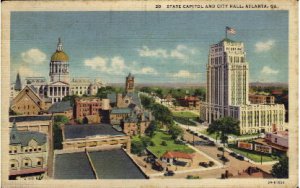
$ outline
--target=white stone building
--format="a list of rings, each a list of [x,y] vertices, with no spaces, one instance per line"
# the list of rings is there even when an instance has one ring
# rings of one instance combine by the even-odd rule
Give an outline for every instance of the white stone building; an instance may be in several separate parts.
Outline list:
[[[240,133],[242,134],[271,131],[273,124],[277,124],[278,130],[285,130],[284,115],[285,110],[283,105],[279,104],[265,105],[250,104],[248,99],[249,85],[249,66],[246,60],[246,53],[244,50],[244,44],[241,42],[236,42],[228,39],[224,39],[217,44],[211,45],[209,52],[209,60],[206,68],[207,72],[207,87],[206,102],[202,102],[200,106],[200,118],[208,123],[212,123],[213,121],[225,116],[230,116],[239,120],[240,122]]]
[[[49,68],[49,77],[50,83],[47,82],[45,77],[27,77],[25,80],[25,85],[33,86],[41,98],[49,100],[53,103],[61,101],[65,96],[70,95],[76,95],[81,96],[85,94],[88,95],[96,95],[98,89],[106,85],[100,80],[96,78],[93,82],[89,79],[83,78],[73,78],[71,82],[70,81],[69,60],[69,56],[63,51],[63,45],[59,37],[59,39],[56,50],[51,57]],[[11,84],[11,100],[15,95],[16,91],[15,84]],[[19,74],[16,78],[18,79]]]
[[[105,85],[100,79],[96,79],[93,81],[92,82],[90,78],[73,78],[71,81],[70,86],[71,94],[74,95],[80,96],[85,95],[91,96],[92,95],[96,95],[99,88],[104,87],[105,87]]]

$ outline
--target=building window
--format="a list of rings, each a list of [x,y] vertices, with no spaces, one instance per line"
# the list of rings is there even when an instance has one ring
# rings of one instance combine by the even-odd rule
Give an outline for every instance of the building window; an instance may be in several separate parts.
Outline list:
[[[12,153],[11,149],[9,152],[10,153]]]
[[[41,151],[41,148],[38,148],[38,151]]]
[[[28,152],[27,148],[26,150],[25,148],[25,152]]]
[[[277,138],[275,138],[275,143],[277,143]]]
[[[37,164],[39,166],[41,166],[41,161],[38,161]]]
[[[24,163],[25,166],[29,166],[28,165],[27,161],[26,163]]]
[[[14,153],[17,153],[17,150],[14,150]]]
[[[34,151],[37,151],[37,149],[34,149]]]
[[[15,164],[11,164],[11,168],[14,168],[15,166]]]
[[[29,152],[32,152],[32,149],[29,149]]]

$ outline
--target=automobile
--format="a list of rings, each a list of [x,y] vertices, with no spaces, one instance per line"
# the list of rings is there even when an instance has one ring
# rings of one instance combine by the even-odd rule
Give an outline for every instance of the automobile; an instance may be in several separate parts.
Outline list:
[[[232,152],[228,155],[231,155],[233,157],[237,157],[238,155],[236,153]]]
[[[223,156],[219,159],[225,162],[229,162],[229,159]]]
[[[200,166],[207,168],[209,165],[208,163],[204,162],[200,162],[199,165]]]
[[[204,136],[203,137],[202,139],[204,140],[208,140],[208,138]]]
[[[205,137],[202,135],[198,136],[203,139]]]
[[[240,155],[238,155],[235,157],[239,160],[243,161],[244,159],[244,157]]]
[[[224,151],[224,148],[222,147],[218,147],[219,152],[220,151]]]
[[[215,163],[213,161],[209,161],[208,165],[211,167],[214,166]]]
[[[211,146],[215,146],[216,145],[214,141],[208,141],[208,145]]]
[[[173,176],[175,174],[174,171],[166,171],[164,174],[164,176]]]

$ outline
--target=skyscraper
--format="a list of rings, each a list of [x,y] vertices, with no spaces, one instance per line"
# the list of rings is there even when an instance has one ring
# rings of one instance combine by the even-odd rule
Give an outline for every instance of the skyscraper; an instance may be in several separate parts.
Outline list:
[[[274,104],[266,105],[250,104],[248,99],[249,91],[249,66],[246,60],[246,53],[244,49],[244,44],[241,42],[236,42],[226,38],[225,39],[216,44],[210,46],[208,61],[206,68],[207,74],[207,83],[206,87],[207,91],[206,97],[206,101],[200,105],[200,118],[208,123],[212,123],[213,121],[225,116],[230,116],[240,121],[241,134],[265,131],[271,131],[273,125],[275,124],[279,130],[284,129],[284,105]]]

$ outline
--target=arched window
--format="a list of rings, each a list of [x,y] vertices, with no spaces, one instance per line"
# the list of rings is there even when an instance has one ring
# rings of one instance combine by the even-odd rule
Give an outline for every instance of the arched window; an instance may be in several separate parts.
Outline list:
[[[43,164],[43,158],[39,157],[40,158],[36,158],[36,166],[42,166]]]
[[[13,169],[17,169],[19,166],[19,162],[15,159],[11,159],[10,162],[10,168]]]
[[[22,162],[22,166],[25,167],[31,167],[32,166],[32,162],[30,158],[24,158]]]

